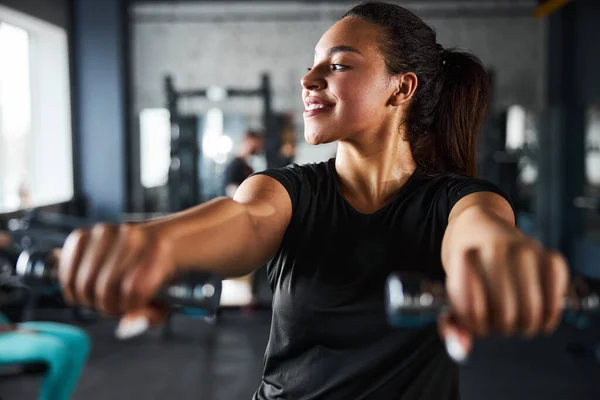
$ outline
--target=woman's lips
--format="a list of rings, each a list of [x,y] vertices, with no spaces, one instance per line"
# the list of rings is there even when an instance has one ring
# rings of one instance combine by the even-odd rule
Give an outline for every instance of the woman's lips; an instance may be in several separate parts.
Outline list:
[[[307,96],[304,100],[305,109],[304,113],[304,117],[311,117],[324,114],[332,110],[335,106],[335,104],[317,96]]]
[[[309,109],[308,109],[304,111],[304,117],[312,117],[318,115],[319,115],[332,111],[334,108],[334,106],[326,106],[317,108]]]

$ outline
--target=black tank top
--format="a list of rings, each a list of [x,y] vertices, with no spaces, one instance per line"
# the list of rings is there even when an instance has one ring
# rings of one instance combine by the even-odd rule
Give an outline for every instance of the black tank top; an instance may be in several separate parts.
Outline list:
[[[460,198],[477,191],[491,191],[506,197],[496,186],[488,182],[461,175],[428,176],[415,172],[393,198],[379,210],[369,215],[356,211],[342,196],[335,171],[335,159],[322,163],[288,167],[260,172],[277,180],[286,188],[292,201],[293,215],[279,250],[268,265],[269,281],[274,294],[271,331],[266,351],[262,381],[253,400],[294,399],[337,399],[344,400],[367,399],[408,399],[459,400],[458,368],[448,357],[435,327],[407,329],[399,329],[388,326],[384,310],[384,285],[389,274],[394,271],[418,271],[431,279],[444,280],[444,273],[441,261],[441,243],[451,209]]]

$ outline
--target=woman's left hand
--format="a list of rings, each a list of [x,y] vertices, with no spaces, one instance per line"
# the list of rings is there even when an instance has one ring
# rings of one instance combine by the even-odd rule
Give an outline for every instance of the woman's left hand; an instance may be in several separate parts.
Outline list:
[[[464,361],[471,349],[473,337],[484,336],[494,332],[507,336],[520,335],[530,338],[538,334],[552,334],[560,322],[569,280],[568,268],[564,258],[558,253],[545,250],[537,241],[515,232],[478,246],[454,252],[449,260],[449,274],[446,281],[446,287],[452,310],[451,314],[441,316],[439,322],[440,333],[445,340],[450,356],[459,362]]]

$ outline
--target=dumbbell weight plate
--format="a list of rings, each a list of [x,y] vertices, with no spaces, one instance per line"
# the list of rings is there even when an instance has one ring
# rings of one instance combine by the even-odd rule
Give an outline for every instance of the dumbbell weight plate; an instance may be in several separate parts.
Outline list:
[[[387,281],[386,288],[386,312],[389,322],[392,326],[417,328],[426,326],[435,323],[439,314],[449,307],[445,298],[443,285],[426,281],[416,274],[391,274]]]

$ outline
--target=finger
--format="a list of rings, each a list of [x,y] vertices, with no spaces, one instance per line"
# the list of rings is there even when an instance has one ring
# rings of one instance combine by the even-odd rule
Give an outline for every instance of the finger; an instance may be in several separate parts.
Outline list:
[[[121,289],[122,301],[125,311],[137,310],[143,308],[149,304],[162,285],[174,275],[174,265],[170,256],[171,252],[170,245],[166,240],[153,240],[144,244],[147,251],[142,260],[139,261],[136,266],[127,270],[123,278]]]
[[[166,321],[168,317],[171,312],[171,308],[165,305],[156,304],[152,303],[149,307],[143,309],[142,312],[148,320],[151,327],[162,325]]]
[[[547,334],[553,333],[559,325],[563,311],[564,299],[567,293],[569,278],[569,271],[566,261],[563,256],[556,252],[549,252],[544,255],[544,267],[541,271],[541,276],[544,301],[544,313],[541,331]]]
[[[486,294],[485,279],[482,274],[482,265],[480,256],[478,251],[472,251],[467,255],[468,261],[466,264],[466,281],[470,298],[469,311],[468,316],[471,322],[473,329],[473,333],[479,336],[483,336],[488,334],[489,316],[488,304],[490,303]]]
[[[477,250],[473,249],[466,252],[460,263],[452,267],[452,274],[448,277],[447,286],[449,299],[454,315],[461,323],[466,328],[472,333],[476,335],[485,335],[487,332],[487,297],[485,293],[484,282],[481,276],[481,265],[479,254]]]
[[[12,239],[10,235],[10,234],[4,232],[0,232],[0,249],[3,249],[8,247],[12,243]]]
[[[491,325],[498,333],[506,335],[510,335],[515,331],[518,311],[516,299],[515,285],[510,268],[511,257],[513,249],[501,245],[499,248],[492,252],[492,258],[486,262],[484,268],[486,283],[489,295],[490,319]]]
[[[467,361],[472,349],[473,341],[472,337],[449,313],[442,313],[438,319],[438,330],[441,337],[445,344],[447,353],[452,360],[459,364],[463,364]]]
[[[139,250],[143,247],[144,239],[139,230],[127,224],[124,224],[119,227],[118,237],[114,246],[108,253],[102,269],[98,274],[95,289],[96,306],[99,312],[109,315],[117,315],[122,313],[123,309],[121,305],[121,285],[123,274],[131,264],[138,261],[139,254]]]
[[[53,264],[58,265],[62,253],[62,249],[60,248],[54,248],[49,253],[47,261]]]
[[[539,331],[541,324],[543,313],[543,298],[540,279],[541,259],[540,249],[535,246],[525,245],[516,249],[512,259],[511,268],[515,285],[518,306],[518,311],[517,324],[520,332],[526,337],[532,337]]]
[[[88,230],[74,230],[67,238],[63,246],[60,256],[59,263],[58,276],[62,289],[64,300],[71,305],[76,305],[75,292],[75,283],[80,263],[86,249],[90,234]]]
[[[92,229],[87,250],[81,260],[81,262],[75,283],[75,296],[80,305],[87,307],[94,307],[95,303],[95,288],[96,278],[103,263],[106,253],[113,241],[115,236],[115,227],[102,224],[98,224]]]

